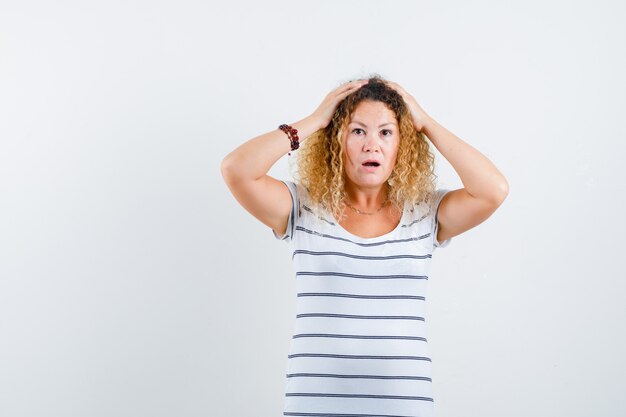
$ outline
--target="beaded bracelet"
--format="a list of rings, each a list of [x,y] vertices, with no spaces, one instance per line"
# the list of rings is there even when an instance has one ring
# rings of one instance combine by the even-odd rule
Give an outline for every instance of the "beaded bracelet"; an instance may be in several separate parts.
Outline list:
[[[286,124],[281,124],[278,128],[287,134],[291,144],[291,150],[293,151],[298,149],[299,147],[299,138],[297,134],[298,131],[291,126]],[[287,153],[290,157],[291,153],[291,152]]]

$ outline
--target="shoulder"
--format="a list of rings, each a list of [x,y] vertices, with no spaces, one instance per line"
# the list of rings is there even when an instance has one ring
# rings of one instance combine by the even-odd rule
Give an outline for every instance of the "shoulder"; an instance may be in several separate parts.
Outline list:
[[[287,186],[292,194],[293,200],[298,209],[297,214],[303,217],[310,217],[325,220],[329,222],[332,217],[321,205],[316,203],[312,198],[307,187],[298,182],[290,180],[282,180]]]
[[[416,201],[405,201],[404,206],[404,214],[405,224],[409,225],[413,225],[420,223],[426,226],[430,222],[436,217],[438,206],[445,194],[451,190],[445,189],[436,189],[429,192],[425,192],[423,196]]]
[[[309,225],[313,227],[325,228],[331,226],[336,226],[337,224],[333,215],[329,209],[323,204],[313,199],[309,192],[308,188],[306,186],[299,184],[299,190],[301,197],[300,202],[300,206],[302,214],[302,217],[306,218]]]
[[[424,217],[428,215],[432,206],[433,196],[432,194],[425,194],[420,200],[416,201],[406,201],[404,206],[408,216],[412,218],[419,218]]]

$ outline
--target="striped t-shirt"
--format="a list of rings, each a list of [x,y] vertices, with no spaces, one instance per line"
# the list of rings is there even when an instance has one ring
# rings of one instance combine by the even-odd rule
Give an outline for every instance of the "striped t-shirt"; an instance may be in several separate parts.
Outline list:
[[[283,416],[351,417],[433,417],[434,409],[430,358],[425,320],[427,283],[431,260],[435,248],[448,246],[451,239],[437,243],[437,210],[444,195],[451,190],[438,189],[431,200],[415,205],[406,204],[399,224],[394,230],[379,237],[365,238],[354,235],[343,228],[329,212],[314,208],[305,189],[290,181],[283,181],[289,189],[293,203],[285,236],[278,236],[274,231],[274,236],[290,245],[296,278],[297,306],[294,331],[288,355]]]

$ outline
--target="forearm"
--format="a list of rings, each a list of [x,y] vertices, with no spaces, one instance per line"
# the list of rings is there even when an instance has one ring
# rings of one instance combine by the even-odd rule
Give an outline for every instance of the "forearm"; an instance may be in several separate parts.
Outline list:
[[[287,153],[291,151],[291,143],[286,133],[277,128],[276,129],[251,139],[241,145],[231,152],[223,159],[221,168],[223,176],[233,179],[256,180],[264,176],[279,159]],[[290,125],[297,130],[300,143],[315,132],[320,129],[320,121],[312,116],[309,116]]]
[[[453,167],[462,181],[467,192],[475,197],[500,203],[508,193],[508,183],[505,178],[490,160],[477,150],[462,140],[433,119],[429,117],[424,124],[423,131],[432,143]]]

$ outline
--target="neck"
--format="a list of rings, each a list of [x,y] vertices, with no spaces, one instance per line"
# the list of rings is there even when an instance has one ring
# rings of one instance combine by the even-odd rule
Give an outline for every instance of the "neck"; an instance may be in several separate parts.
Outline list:
[[[349,204],[363,211],[374,211],[379,209],[387,201],[388,195],[388,186],[386,182],[385,184],[374,188],[346,187],[346,199]]]

